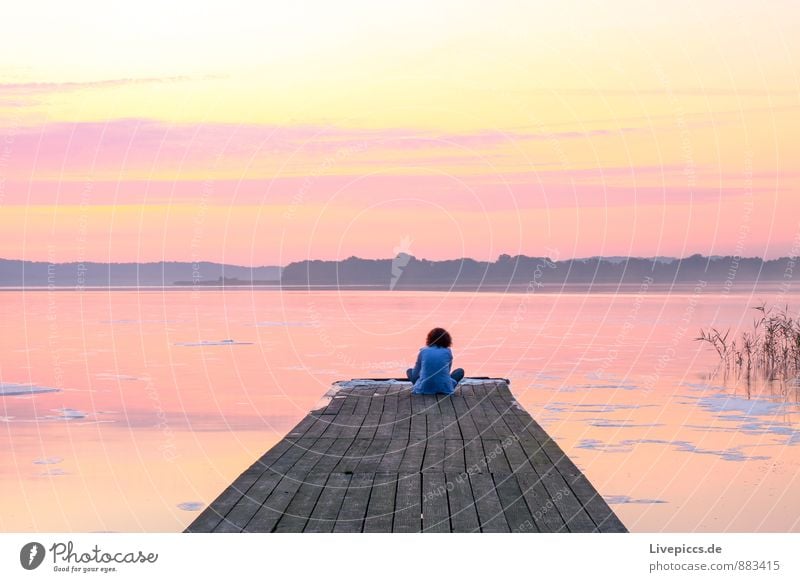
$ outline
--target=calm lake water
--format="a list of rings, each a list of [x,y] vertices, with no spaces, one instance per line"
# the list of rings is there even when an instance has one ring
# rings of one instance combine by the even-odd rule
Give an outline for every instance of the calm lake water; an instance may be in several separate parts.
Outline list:
[[[711,375],[717,355],[693,339],[701,326],[751,326],[754,306],[762,300],[800,306],[798,294],[773,287],[727,291],[719,284],[668,290],[646,285],[605,292],[519,293],[226,290],[204,289],[53,291],[7,291],[0,293],[3,329],[0,339],[0,531],[180,531],[227,485],[302,418],[336,379],[399,375],[411,364],[428,328],[441,324],[452,330],[456,363],[472,375],[508,377],[515,395],[576,462],[632,531],[800,531],[800,409],[797,384],[727,382]]]

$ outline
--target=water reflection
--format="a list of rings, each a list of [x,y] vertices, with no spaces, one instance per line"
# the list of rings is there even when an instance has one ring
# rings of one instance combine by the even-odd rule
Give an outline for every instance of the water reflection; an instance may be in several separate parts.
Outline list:
[[[671,294],[652,287],[632,310],[630,294],[530,294],[337,291],[156,290],[91,293],[4,292],[0,311],[7,329],[0,337],[0,425],[3,462],[0,468],[0,526],[5,531],[178,531],[236,477],[318,403],[337,379],[397,375],[410,365],[428,328],[445,323],[454,335],[455,362],[475,375],[507,377],[517,398],[573,458],[633,531],[798,531],[800,466],[798,385],[792,382],[712,374],[718,356],[691,338],[690,328],[749,325],[749,297],[729,293]]]

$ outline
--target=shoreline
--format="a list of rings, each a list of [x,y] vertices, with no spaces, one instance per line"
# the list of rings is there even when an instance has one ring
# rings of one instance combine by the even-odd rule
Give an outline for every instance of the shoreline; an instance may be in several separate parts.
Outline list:
[[[389,293],[416,292],[463,292],[531,294],[586,293],[604,292],[637,293],[642,284],[633,282],[598,282],[594,283],[557,284],[532,287],[524,284],[502,285],[498,284],[450,286],[444,285],[414,286],[393,289],[386,285],[367,285],[363,284],[345,285],[322,284],[318,285],[243,284],[225,285],[137,285],[99,286],[0,286],[0,292],[61,292],[142,291],[215,291],[226,290],[231,291],[250,290],[283,292],[288,291],[372,291]],[[757,288],[771,288],[784,291],[787,283],[781,280],[749,280],[736,282],[732,286],[726,281],[704,281],[707,287],[718,285],[729,293],[733,291],[750,291]],[[692,282],[652,283],[650,287],[657,287],[663,290],[691,290],[697,285],[697,281]]]

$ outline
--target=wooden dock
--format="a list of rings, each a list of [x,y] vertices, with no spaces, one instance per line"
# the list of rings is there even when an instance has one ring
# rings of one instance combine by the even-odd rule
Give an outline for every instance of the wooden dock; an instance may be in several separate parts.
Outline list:
[[[280,441],[240,476],[187,528],[186,532],[625,532],[626,528],[580,470],[514,398],[505,379],[469,378],[462,382],[454,395],[410,395],[410,382],[384,379],[354,380],[336,383],[320,404]]]

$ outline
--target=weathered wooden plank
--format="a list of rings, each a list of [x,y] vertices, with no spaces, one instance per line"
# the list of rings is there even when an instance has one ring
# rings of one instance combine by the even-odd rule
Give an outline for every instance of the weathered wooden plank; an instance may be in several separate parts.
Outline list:
[[[437,414],[435,415],[425,415],[426,421],[426,438],[429,440],[444,440],[444,426],[442,416]]]
[[[369,417],[368,415],[364,420],[357,433],[356,438],[361,439],[372,439],[375,437],[378,426],[380,422],[380,416]]]
[[[410,440],[424,441],[427,437],[427,422],[425,414],[418,413],[411,416]]]
[[[348,449],[352,446],[353,441],[348,439],[340,439],[326,439],[332,441],[330,447],[326,450],[325,454],[317,463],[310,472],[314,473],[322,473],[327,474],[331,473],[347,453]]]
[[[534,469],[516,437],[510,437],[501,442],[505,456],[510,468],[511,472],[515,473],[524,472],[535,472]]]
[[[398,410],[398,396],[397,392],[393,393],[388,392],[392,387],[388,387],[383,399],[383,407],[375,436],[377,438],[392,438],[397,420]]]
[[[485,415],[489,420],[493,430],[500,439],[512,435],[517,435],[517,433],[512,427],[511,423],[518,420],[511,411],[512,402],[498,398],[496,392],[490,391],[482,401],[482,407]]]
[[[486,532],[500,533],[509,532],[510,528],[507,521],[491,475],[484,473],[480,474],[470,474],[469,478],[475,501],[480,523],[481,531]]]
[[[522,532],[526,531],[625,532],[625,527],[582,472],[529,414],[517,404],[504,381],[489,380],[462,384],[454,395],[411,395],[408,383],[363,381],[339,388],[326,405],[309,413],[284,438],[244,472],[187,528],[187,532],[216,531],[447,531]]]
[[[448,473],[466,473],[466,467],[464,451],[464,441],[460,440],[445,440],[445,454],[443,462],[443,470]]]
[[[578,499],[592,520],[596,524],[598,532],[609,533],[627,533],[627,529],[622,522],[602,497],[586,479],[581,475],[573,481],[567,481]]]
[[[245,526],[242,531],[260,533],[268,533],[272,531],[302,484],[305,474],[301,477],[291,473],[283,477],[260,507],[256,513]]]
[[[392,532],[413,533],[421,531],[422,508],[421,505],[421,473],[412,473],[398,475],[395,508]]]
[[[356,406],[359,400],[359,396],[355,392],[354,390],[350,390],[345,396],[344,401],[338,413],[338,414],[343,415],[351,415],[355,414]]]
[[[454,394],[451,398],[451,403],[456,411],[459,430],[464,441],[470,440],[479,436],[479,432],[471,415],[466,401],[464,398]]]
[[[185,530],[186,533],[195,533],[213,531],[224,519],[230,510],[243,496],[250,487],[258,478],[258,473],[245,473],[236,480],[233,484],[228,487],[210,504],[204,509],[201,513]]]
[[[421,403],[421,408],[420,413],[427,415],[440,415],[437,399],[435,394],[420,394],[416,400]]]
[[[359,415],[339,414],[336,418],[335,423],[337,426],[338,433],[336,434],[336,438],[342,438],[355,439],[357,436],[365,420],[365,416]]]
[[[451,396],[438,395],[438,402],[441,412],[441,416],[445,439],[455,440],[463,438],[459,427],[457,415]]]
[[[351,479],[351,475],[339,473],[330,474],[324,487],[304,529],[305,532],[332,532],[343,501]]]
[[[275,531],[283,533],[293,533],[302,532],[308,521],[313,509],[323,490],[328,475],[323,473],[313,473],[306,476],[298,491],[294,496],[277,524]]]
[[[376,473],[373,483],[367,513],[364,522],[364,532],[371,533],[391,532],[395,510],[395,500],[397,488],[398,477],[397,473]]]
[[[380,417],[384,408],[386,395],[388,391],[388,384],[381,384],[376,387],[370,400],[367,416],[375,416]]]
[[[508,440],[487,439],[482,439],[486,461],[490,472],[495,473],[511,473],[511,468],[505,456],[505,447]]]
[[[503,398],[511,401],[516,403],[516,400],[512,393],[509,384],[506,380],[502,380],[494,379],[494,390]]]
[[[207,532],[215,529],[234,506],[246,493],[264,472],[267,467],[281,456],[292,446],[292,442],[284,439],[278,443],[245,471],[210,504],[186,530],[188,533],[201,532]]]
[[[598,531],[612,533],[624,533],[628,530],[585,476],[565,454],[555,464],[557,469],[581,505],[595,524]]]
[[[577,532],[600,531],[599,522],[610,531],[625,531],[624,526],[614,514],[613,519],[609,517],[607,512],[612,512],[600,497],[600,503],[594,502],[593,494],[599,496],[594,488],[577,469],[554,441],[547,436],[544,444],[535,444],[529,439],[520,441],[521,446],[534,461],[534,465],[549,496],[558,509],[564,520],[568,530]],[[576,481],[576,487],[581,493],[581,498],[577,500],[568,480]],[[585,502],[589,502],[597,517],[597,522],[589,516]],[[545,452],[545,459],[542,459],[542,452]],[[576,472],[581,478],[576,480]]]
[[[439,436],[430,437],[426,442],[425,452],[422,467],[422,472],[443,472],[444,468],[443,466],[445,454],[445,442],[440,434]]]
[[[388,448],[391,441],[388,439],[373,439],[370,443],[366,451],[357,466],[354,472],[359,473],[375,473],[382,459]]]
[[[385,411],[378,420],[374,438],[391,439],[393,434],[396,420],[396,413],[390,413]]]
[[[271,472],[266,472],[258,480],[227,514],[224,518],[212,531],[226,533],[242,532],[250,520],[254,516],[268,496],[281,480],[283,475]]]
[[[354,473],[357,467],[363,458],[372,441],[371,439],[355,439],[345,455],[341,459],[332,472],[347,473]]]
[[[392,435],[392,439],[403,439],[408,440],[410,436],[410,431],[412,411],[411,406],[412,399],[410,392],[407,392],[402,395],[398,395],[397,407],[394,427]]]
[[[315,439],[301,439],[295,442],[290,442],[290,448],[274,462],[270,464],[242,498],[232,507],[230,511],[214,530],[221,532],[239,532],[243,530],[278,484],[293,466],[297,460],[301,458]]]
[[[344,420],[348,415],[335,415],[332,419],[328,424],[321,436],[321,438],[339,438],[344,424]]]
[[[496,397],[491,399],[495,407],[502,416],[504,422],[520,440],[527,438],[532,438],[541,444],[549,446],[553,441],[535,420],[523,409],[521,409],[515,400],[502,402]]]
[[[451,525],[454,532],[480,532],[480,525],[469,477],[464,473],[445,473]]]
[[[377,471],[387,473],[396,473],[400,471],[400,467],[408,445],[408,440],[398,440],[392,439],[389,443],[386,450],[377,467]]]
[[[500,500],[507,523],[513,533],[524,533],[530,531],[535,523],[532,515],[523,497],[521,490],[515,477],[513,474],[492,474],[498,497]]]
[[[476,473],[488,473],[488,469],[482,441],[477,437],[464,443],[464,447],[466,470],[469,474]]]
[[[356,400],[354,414],[358,414],[366,416],[368,412],[374,392],[374,389],[364,388],[355,392]]]
[[[585,509],[578,501],[562,476],[554,465],[551,469],[540,475],[541,480],[551,499],[558,509],[565,522],[567,529],[573,532],[587,532],[596,531],[596,526],[587,513]]]
[[[357,435],[357,438],[374,438],[378,428],[382,414],[384,405],[385,394],[388,387],[387,385],[380,385],[374,391],[369,399],[368,406],[364,421]],[[371,391],[365,390],[366,394]]]
[[[401,393],[408,394],[411,388],[411,383],[404,379],[397,379],[403,381],[399,383],[389,383],[389,388],[387,394],[392,395],[397,395]]]
[[[418,440],[414,441],[409,441],[404,454],[403,459],[400,465],[400,473],[417,473],[421,471],[425,452],[426,444],[426,440]]]
[[[406,413],[401,413],[398,409],[397,415],[394,421],[392,433],[392,440],[403,440],[408,441],[410,437],[410,433],[411,419],[410,415]]]
[[[329,403],[323,408],[315,412],[321,414],[338,414],[346,398],[346,394],[340,391],[332,396]]]
[[[307,415],[294,427],[288,432],[285,438],[297,439],[303,437],[310,427],[317,423],[318,417],[313,415]]]
[[[473,394],[465,394],[465,400],[467,404],[469,416],[473,422],[476,428],[478,434],[481,438],[494,439],[498,436],[490,419],[486,414],[484,401],[479,399]]]
[[[418,395],[416,395],[410,399],[410,411],[411,415],[419,415],[424,414],[425,407],[423,395],[419,395],[418,394],[419,398],[415,397]]]
[[[517,480],[536,526],[535,531],[554,533],[567,531],[566,524],[558,509],[542,484],[538,475],[528,472],[516,474]]]
[[[479,417],[481,413],[486,420],[487,426],[484,435],[490,438],[493,431],[495,438],[502,440],[513,433],[506,424],[501,414],[499,414],[492,400],[488,395],[483,395],[480,400],[480,408]]]
[[[439,532],[451,532],[450,526],[447,488],[444,472],[431,472],[422,474],[422,531],[430,533]]]
[[[410,392],[410,388],[405,390],[402,394],[398,392],[398,403],[397,410],[398,416],[411,416],[413,412],[412,409],[412,403],[414,400]]]
[[[527,434],[517,441],[520,446],[523,450],[529,462],[537,471],[542,470],[546,470],[550,468],[552,464],[543,447],[531,435]]]
[[[324,414],[313,417],[315,418],[315,423],[309,427],[305,433],[301,438],[320,438],[330,425],[338,416]]]
[[[398,411],[399,405],[400,393],[396,391],[392,391],[391,386],[384,396],[383,414],[389,414],[396,415]]]
[[[523,423],[526,431],[534,438],[543,444],[552,440],[546,432],[533,418],[528,415],[527,418],[522,415],[517,415]]]
[[[340,510],[334,526],[333,532],[344,532],[357,533],[363,531],[364,521],[366,515],[374,477],[374,473],[357,473],[352,476]]]
[[[513,408],[505,415],[504,420],[520,438],[532,438],[538,441],[550,440],[549,436],[528,413],[523,410],[520,414],[518,410],[512,414],[510,411],[515,409]]]
[[[298,445],[305,447],[304,453],[290,468],[287,473],[293,472],[302,477],[312,470],[318,463],[327,458],[329,450],[335,442],[335,439],[323,438],[313,440],[301,440]]]

